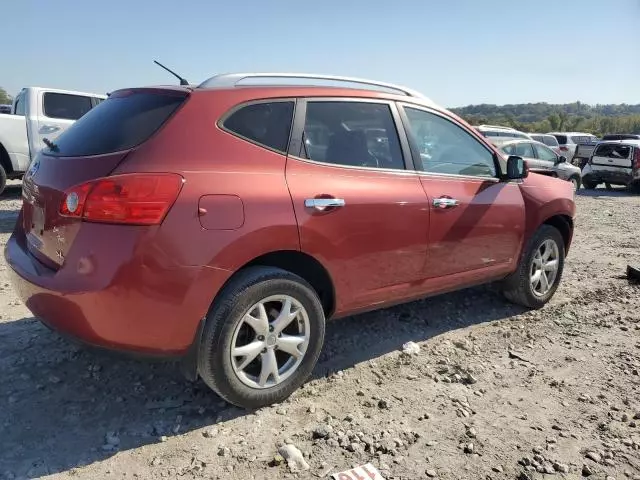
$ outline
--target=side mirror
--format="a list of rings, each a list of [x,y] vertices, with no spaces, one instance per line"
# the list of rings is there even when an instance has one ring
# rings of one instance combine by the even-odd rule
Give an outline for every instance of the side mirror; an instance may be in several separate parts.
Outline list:
[[[557,158],[556,164],[565,163],[567,160],[568,159],[564,156],[562,155]]]
[[[513,180],[526,178],[528,175],[528,170],[527,165],[525,161],[522,157],[513,155],[508,157],[507,161],[507,165],[506,180]]]

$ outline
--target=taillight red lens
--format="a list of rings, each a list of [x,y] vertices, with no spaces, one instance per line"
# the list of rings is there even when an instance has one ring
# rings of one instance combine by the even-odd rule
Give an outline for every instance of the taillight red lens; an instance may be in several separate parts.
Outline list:
[[[564,146],[561,146],[559,147],[561,151],[565,152],[569,150],[568,147]]]
[[[81,218],[86,221],[139,225],[151,225],[161,223],[169,209],[177,198],[183,183],[183,179],[180,175],[168,173],[142,173],[140,174],[125,174],[102,178],[76,186],[66,191],[60,206],[59,212],[62,216]]]

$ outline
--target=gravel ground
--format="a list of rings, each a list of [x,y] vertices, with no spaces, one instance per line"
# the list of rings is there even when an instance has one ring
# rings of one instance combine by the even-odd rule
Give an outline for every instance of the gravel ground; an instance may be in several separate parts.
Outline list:
[[[329,474],[371,461],[388,479],[532,479],[543,478],[640,479],[640,287],[629,284],[624,275],[627,263],[640,264],[639,196],[601,190],[579,194],[576,234],[561,287],[549,306],[531,313],[505,303],[492,287],[477,288],[330,323],[325,348],[313,378],[285,403],[250,413],[230,406],[208,391],[202,383],[185,382],[174,364],[131,361],[72,345],[38,324],[16,297],[8,281],[4,257],[0,263],[0,478],[177,478],[234,478],[241,479],[328,478]],[[16,183],[0,201],[0,242],[4,245],[18,213],[20,189]],[[302,460],[286,462],[277,451],[289,443],[303,453]],[[280,451],[285,455],[296,449],[289,447]]]

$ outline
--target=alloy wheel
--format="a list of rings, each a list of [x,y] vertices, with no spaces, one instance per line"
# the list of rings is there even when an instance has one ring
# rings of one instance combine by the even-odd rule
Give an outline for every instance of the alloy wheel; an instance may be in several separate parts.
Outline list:
[[[283,382],[297,370],[303,359],[310,340],[310,325],[308,313],[299,301],[289,295],[274,295],[257,302],[246,312],[234,330],[231,346],[231,362],[233,370],[240,381],[251,388],[264,389],[273,387]]]
[[[547,294],[554,286],[557,278],[559,267],[559,249],[557,243],[551,239],[546,239],[536,251],[531,265],[530,274],[530,283],[534,295],[541,297]]]

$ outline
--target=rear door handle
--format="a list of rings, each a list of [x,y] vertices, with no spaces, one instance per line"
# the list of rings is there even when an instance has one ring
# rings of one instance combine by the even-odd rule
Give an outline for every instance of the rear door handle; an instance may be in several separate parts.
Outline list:
[[[323,211],[328,208],[335,208],[344,207],[346,203],[344,199],[334,198],[313,198],[311,199],[306,199],[304,203],[306,208],[313,208],[319,211]]]
[[[459,201],[456,199],[451,198],[447,197],[440,197],[442,198],[437,198],[433,199],[433,206],[440,209],[444,209],[453,208],[459,205]]]

